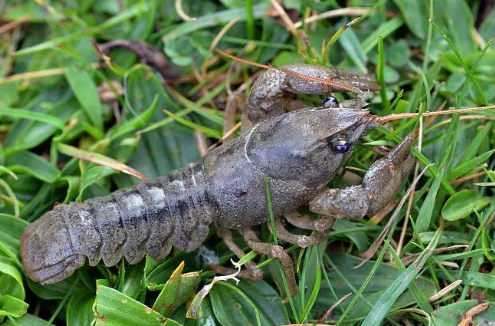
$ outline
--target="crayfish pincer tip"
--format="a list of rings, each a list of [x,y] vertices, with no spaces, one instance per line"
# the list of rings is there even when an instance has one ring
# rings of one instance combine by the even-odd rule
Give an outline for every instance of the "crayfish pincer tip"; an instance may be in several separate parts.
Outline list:
[[[70,236],[62,221],[60,216],[54,211],[46,214],[25,229],[21,238],[20,251],[21,260],[25,268],[25,271],[29,278],[38,283],[45,284],[57,283],[73,274],[75,270],[83,265],[85,261],[85,256],[73,252],[70,240]]]

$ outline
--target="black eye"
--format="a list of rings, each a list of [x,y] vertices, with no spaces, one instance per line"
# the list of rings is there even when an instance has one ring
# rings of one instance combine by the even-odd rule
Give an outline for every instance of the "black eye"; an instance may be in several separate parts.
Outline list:
[[[338,152],[342,153],[346,153],[350,148],[350,147],[349,143],[345,140],[343,139],[339,139],[335,144],[335,150]]]
[[[333,96],[329,96],[324,99],[323,106],[326,108],[334,108],[338,107],[339,103],[337,99]]]

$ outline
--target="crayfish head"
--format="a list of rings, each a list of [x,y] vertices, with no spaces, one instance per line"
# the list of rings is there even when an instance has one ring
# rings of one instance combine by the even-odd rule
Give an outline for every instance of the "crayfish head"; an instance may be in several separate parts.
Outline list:
[[[75,270],[83,265],[85,261],[85,256],[73,252],[69,233],[59,213],[57,215],[58,209],[45,214],[49,214],[48,218],[41,218],[29,225],[24,231],[21,241],[20,255],[27,274],[33,281],[43,284],[49,284],[58,282],[68,277],[73,274]]]
[[[334,176],[352,150],[353,145],[359,140],[366,131],[376,127],[375,117],[367,111],[360,108],[322,108],[298,110],[266,120],[253,128],[246,146],[246,155],[255,165],[274,178],[286,180],[298,180],[305,185],[313,187],[320,187],[328,182],[330,178]]]

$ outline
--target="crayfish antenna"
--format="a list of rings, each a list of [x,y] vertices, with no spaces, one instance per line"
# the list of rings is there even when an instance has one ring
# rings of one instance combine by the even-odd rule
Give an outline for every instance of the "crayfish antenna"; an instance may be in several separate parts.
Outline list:
[[[453,109],[441,111],[433,112],[425,112],[420,115],[426,117],[442,115],[460,114],[467,113],[483,111],[488,110],[495,109],[495,105],[490,106],[466,108],[462,109]],[[396,120],[419,117],[420,113],[400,113],[398,114],[390,114],[382,117],[378,117],[376,121],[381,125],[382,125],[391,121]]]
[[[248,60],[240,58],[218,49],[214,50],[223,56],[224,56],[238,62],[258,67],[265,69],[273,69],[283,71],[284,73],[298,77],[302,79],[319,83],[330,86],[335,89],[352,92],[358,94],[364,93],[358,88],[339,82],[329,79],[324,79],[310,76],[286,69],[282,68],[276,68],[272,66],[268,65],[261,64]]]

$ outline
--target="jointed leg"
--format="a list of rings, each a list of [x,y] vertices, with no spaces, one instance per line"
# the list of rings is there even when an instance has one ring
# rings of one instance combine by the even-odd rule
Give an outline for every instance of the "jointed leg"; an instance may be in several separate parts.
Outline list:
[[[294,234],[288,231],[285,227],[281,219],[277,218],[275,221],[276,234],[278,238],[284,241],[298,246],[302,248],[306,248],[306,247],[320,244],[324,239],[325,241],[326,234],[318,231],[314,231],[314,232],[311,236]],[[268,224],[270,229],[272,225]]]
[[[261,74],[252,86],[250,94],[246,102],[246,111],[248,116],[251,121],[256,122],[269,117],[278,115],[307,106],[297,100],[283,97],[283,92],[298,93],[302,93],[310,95],[326,95],[332,92],[351,91],[358,93],[361,91],[375,91],[381,88],[372,78],[362,75],[334,68],[303,64],[294,64],[275,69],[270,69]],[[359,98],[343,104],[346,107],[364,107],[366,102]]]
[[[245,255],[244,251],[233,241],[232,233],[231,230],[220,228],[217,231],[218,236],[224,241],[229,249],[240,259]],[[256,268],[256,263],[250,261],[246,263],[245,262],[246,270],[240,270],[239,277],[247,278],[255,280],[259,280],[263,279],[263,270]],[[215,266],[214,268],[217,273],[222,274],[231,274],[237,271],[233,269],[220,266]]]
[[[291,296],[295,296],[297,292],[297,284],[295,276],[293,263],[291,257],[286,253],[282,247],[274,244],[261,242],[252,229],[246,229],[241,231],[248,246],[260,254],[264,254],[271,258],[275,258],[279,260],[283,269],[289,288]]]
[[[335,218],[329,215],[324,215],[320,216],[320,218],[315,220],[308,217],[303,216],[296,212],[292,212],[284,214],[284,218],[291,224],[296,227],[303,229],[317,231],[323,233],[327,232],[332,228]]]

